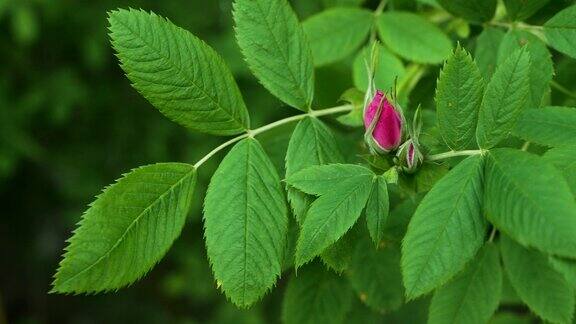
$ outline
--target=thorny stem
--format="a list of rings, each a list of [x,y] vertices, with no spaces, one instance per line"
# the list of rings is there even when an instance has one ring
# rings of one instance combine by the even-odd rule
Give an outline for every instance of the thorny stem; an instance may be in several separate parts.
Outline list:
[[[427,156],[425,160],[431,161],[435,161],[453,157],[460,156],[466,156],[473,155],[482,154],[486,151],[484,150],[464,150],[460,151],[452,151],[431,155]]]
[[[247,137],[252,137],[282,125],[292,122],[300,120],[308,116],[318,117],[351,111],[353,109],[353,105],[343,105],[335,107],[319,110],[312,110],[306,113],[285,118],[252,130],[247,130],[246,133],[239,135],[223,143],[208,153],[193,166],[198,169],[199,167],[217,153],[227,147]]]

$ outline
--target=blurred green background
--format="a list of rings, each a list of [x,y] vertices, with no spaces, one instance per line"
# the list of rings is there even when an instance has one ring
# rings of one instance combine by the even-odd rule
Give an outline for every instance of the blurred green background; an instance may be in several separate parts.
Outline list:
[[[193,208],[184,231],[164,260],[142,280],[119,292],[92,296],[49,295],[50,284],[67,239],[83,211],[103,187],[131,169],[144,164],[170,161],[195,162],[224,139],[190,132],[168,121],[134,90],[118,65],[107,36],[107,11],[121,7],[141,8],[154,11],[203,39],[222,55],[238,81],[255,127],[295,113],[270,95],[250,74],[234,40],[230,0],[111,0],[89,1],[55,0],[0,0],[0,201],[2,206],[0,228],[0,323],[275,323],[279,321],[280,303],[288,275],[279,281],[276,289],[250,310],[238,310],[218,292],[205,256],[201,218],[202,196],[222,154],[209,161],[200,171]],[[346,61],[316,70],[316,108],[334,106],[342,92],[352,86],[350,57]],[[259,137],[265,148],[281,172],[291,124]],[[439,67],[434,67],[421,81],[411,99],[432,113],[435,81]],[[362,2],[358,0],[292,0],[292,4],[301,19],[339,3]],[[557,82],[567,85],[574,84],[575,60],[556,57]],[[390,3],[390,8],[415,9],[416,0],[395,0]],[[552,103],[572,105],[576,102],[552,90]],[[337,134],[349,134],[351,130],[328,121]],[[353,140],[361,141],[361,133],[340,142],[349,150]],[[380,1],[366,0],[364,6],[374,9]],[[407,314],[417,317],[423,314],[407,309]],[[556,1],[553,5],[566,6],[569,1]],[[473,37],[481,29],[472,28]]]
[[[55,0],[0,0],[0,199],[2,207],[0,227],[0,323],[94,323],[137,322],[146,323],[168,322],[261,323],[278,321],[281,289],[267,296],[262,304],[247,311],[236,310],[217,290],[205,256],[201,219],[201,202],[209,179],[222,156],[212,159],[201,171],[192,212],[183,233],[165,259],[143,280],[119,292],[93,296],[64,296],[47,294],[65,242],[85,208],[104,187],[132,168],[145,164],[168,161],[195,162],[223,139],[192,133],[168,121],[133,89],[117,64],[107,36],[107,11],[121,7],[141,8],[154,11],[205,40],[224,57],[239,83],[255,127],[294,113],[265,91],[250,74],[234,41],[230,0],[112,0],[90,1]],[[348,63],[318,71],[318,106],[334,105],[340,93],[352,85]],[[282,128],[261,138],[268,152],[281,169],[289,132]],[[299,0],[292,2],[300,17],[304,18],[332,4],[333,0]]]

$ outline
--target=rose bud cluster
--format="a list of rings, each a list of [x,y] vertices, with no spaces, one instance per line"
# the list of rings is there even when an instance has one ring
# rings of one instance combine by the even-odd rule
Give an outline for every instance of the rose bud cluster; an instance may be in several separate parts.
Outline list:
[[[373,98],[365,108],[364,112],[365,140],[372,153],[377,154],[385,154],[397,150],[396,159],[397,163],[404,172],[411,173],[417,170],[424,160],[418,140],[421,126],[419,109],[417,109],[414,119],[413,128],[406,131],[405,121],[402,111],[396,107],[395,103],[389,101],[384,92],[377,90]],[[406,141],[402,143],[405,131],[408,135]]]

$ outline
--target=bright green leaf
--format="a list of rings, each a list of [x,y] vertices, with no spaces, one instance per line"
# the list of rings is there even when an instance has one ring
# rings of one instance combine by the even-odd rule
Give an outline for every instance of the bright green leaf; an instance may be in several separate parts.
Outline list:
[[[473,22],[485,22],[491,20],[494,16],[496,10],[497,0],[437,0],[440,5],[447,11],[457,16]]]
[[[402,79],[406,72],[406,70],[401,60],[398,58],[386,48],[378,44],[377,54],[378,52],[377,64],[374,75],[374,84],[377,89],[381,89],[387,91],[392,91],[396,79]],[[370,61],[370,48],[365,46],[356,57],[353,63],[353,77],[354,85],[359,89],[365,91],[367,90],[369,82],[368,77],[368,64]]]
[[[552,147],[563,146],[574,144],[576,137],[576,109],[567,107],[547,107],[543,109],[531,109],[526,111],[520,116],[513,133],[517,136],[528,141]]]
[[[309,167],[295,173],[287,179],[288,184],[302,191],[312,195],[323,195],[328,193],[341,186],[348,185],[347,181],[351,180],[356,181],[360,178],[372,177],[373,173],[368,169],[360,165],[346,164],[329,164],[327,165],[320,165]]]
[[[573,58],[576,58],[576,42],[574,41],[576,38],[576,5],[573,5],[559,12],[544,24],[544,33],[549,44],[555,49]]]
[[[545,320],[554,323],[571,323],[575,305],[574,290],[568,283],[563,276],[551,267],[546,256],[538,251],[527,249],[504,236],[501,241],[501,250],[504,263],[504,267],[512,285],[519,296],[528,306],[533,312]]]
[[[114,184],[108,187],[97,198],[83,216],[69,243],[53,283],[53,292],[66,293],[92,293],[116,290],[132,283],[147,273],[166,253],[174,241],[180,234],[190,207],[194,187],[196,180],[196,173],[193,166],[180,163],[159,163],[138,168],[126,174]]]
[[[540,9],[546,5],[550,0],[504,0],[504,2],[508,16],[513,20],[521,21],[530,17]]]
[[[271,93],[287,104],[304,111],[308,111],[312,102],[314,90],[314,72],[312,54],[309,44],[297,17],[286,0],[235,0],[234,5],[234,18],[236,25],[236,34],[238,43],[250,68],[256,76]]]
[[[505,34],[501,29],[494,27],[485,27],[477,39],[474,55],[476,63],[482,74],[486,82],[490,80],[496,68],[499,49],[502,40]]]
[[[378,19],[378,29],[381,40],[393,51],[399,55],[409,60],[420,63],[438,64],[450,56],[452,49],[452,45],[450,39],[435,25],[421,17],[412,13],[395,11],[397,12],[386,12],[380,15]]]
[[[576,203],[568,185],[558,170],[536,155],[513,149],[495,149],[488,154],[485,172],[485,189],[484,206],[487,217],[497,228],[525,246],[534,247],[548,253],[569,257],[576,257]]]
[[[357,245],[353,256],[349,273],[350,283],[362,301],[371,308],[379,312],[390,311],[398,308],[403,304],[404,296],[404,289],[402,285],[400,267],[400,252],[397,246],[390,245],[376,249],[366,238]]]
[[[483,160],[481,156],[472,156],[460,163],[438,182],[422,200],[410,222],[402,247],[402,269],[404,282],[407,292],[407,297],[411,299],[426,293],[443,284],[464,268],[465,264],[472,259],[483,243],[486,230],[486,223],[483,217],[481,205],[482,191]]]
[[[487,86],[481,105],[476,133],[478,143],[481,148],[491,148],[507,137],[514,126],[521,112],[526,108],[526,104],[529,98],[529,86],[530,56],[528,51],[523,48],[509,55],[511,56],[497,67],[496,71]]]
[[[213,176],[206,194],[204,209],[204,221],[207,252],[216,280],[233,303],[241,307],[247,307],[261,298],[273,285],[281,272],[281,265],[285,248],[288,226],[287,209],[279,178],[273,165],[260,145],[255,139],[247,138],[236,144],[223,160]]]
[[[306,324],[329,323],[339,324],[344,323],[345,317],[352,305],[353,294],[349,284],[342,278],[330,271],[328,271],[318,264],[311,264],[299,270],[297,276],[293,276],[289,281],[283,301],[282,306],[282,322],[288,324]]]
[[[221,57],[205,43],[187,31],[174,25],[167,20],[152,13],[129,9],[110,12],[109,16],[112,44],[118,55],[122,67],[135,88],[163,114],[173,121],[190,129],[217,135],[229,135],[239,133],[249,128],[249,116],[240,92],[230,72]]]
[[[437,83],[436,96],[436,100],[437,118],[442,136],[449,147],[453,150],[462,150],[470,147],[474,145],[475,131],[484,88],[484,83],[479,70],[469,54],[462,48],[458,46],[453,54],[446,62],[441,72]]]
[[[389,201],[387,185],[384,176],[378,176],[374,182],[367,203],[365,212],[367,225],[370,236],[377,247],[383,238],[385,226],[389,213]]]
[[[322,122],[316,118],[312,117],[307,117],[300,121],[292,133],[286,154],[286,178],[291,179],[294,174],[302,170],[312,166],[341,162],[344,160],[333,135],[329,128]],[[287,196],[295,216],[299,224],[302,224],[307,209],[314,199],[305,193],[290,186],[287,187]]]
[[[530,98],[528,102],[528,108],[537,108],[542,105],[543,97],[546,93],[550,91],[550,86],[554,73],[554,64],[549,51],[544,42],[536,36],[529,32],[520,30],[510,30],[503,39],[498,51],[498,64],[501,64],[510,54],[524,46],[529,53],[531,58],[530,75]]]
[[[435,292],[430,305],[429,324],[455,323],[478,324],[487,323],[496,310],[499,304],[502,287],[502,274],[498,249],[493,243],[489,243],[478,252],[474,260],[468,264],[465,270],[450,282]]]
[[[352,177],[341,181],[336,186],[333,182],[330,188],[322,187],[322,195],[312,203],[305,217],[297,244],[296,253],[296,267],[301,266],[319,254],[345,234],[356,222],[365,206],[370,193],[374,175],[367,169]],[[354,165],[340,165],[340,169],[349,174],[362,167]],[[312,167],[311,169],[318,169],[318,167]],[[329,183],[324,180],[324,184]]]
[[[356,8],[344,8],[340,7],[324,11],[307,19],[303,23],[303,27],[309,41],[311,47],[315,65],[320,66],[338,61],[353,53],[362,43],[367,37],[373,22],[373,13],[367,10]]]
[[[576,146],[574,145],[550,149],[543,155],[543,159],[553,165],[560,170],[567,182],[571,189],[572,193],[576,196]]]

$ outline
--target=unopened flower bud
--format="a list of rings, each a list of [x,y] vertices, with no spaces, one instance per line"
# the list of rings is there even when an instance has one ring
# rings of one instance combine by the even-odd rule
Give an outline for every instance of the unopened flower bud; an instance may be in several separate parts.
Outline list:
[[[378,90],[372,100],[364,111],[364,124],[366,129],[365,138],[371,150],[380,153],[385,153],[397,149],[401,142],[402,138],[403,119],[401,114],[386,97],[382,91]]]
[[[399,164],[406,173],[412,173],[416,171],[422,163],[424,158],[417,143],[411,138],[403,144],[400,148],[397,156]]]

